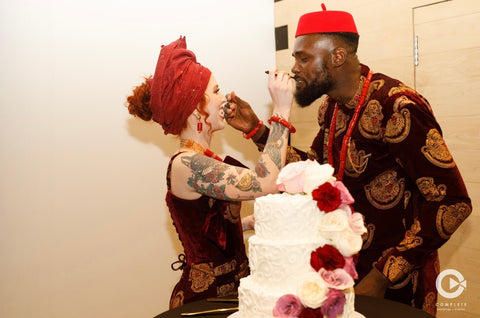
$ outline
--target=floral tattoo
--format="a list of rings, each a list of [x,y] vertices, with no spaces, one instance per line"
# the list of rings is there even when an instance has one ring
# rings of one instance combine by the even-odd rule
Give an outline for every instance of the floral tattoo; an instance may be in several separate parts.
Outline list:
[[[266,146],[265,145],[265,150],[271,159],[280,171],[282,166],[281,163],[281,154],[280,150],[284,143],[282,136],[287,128],[280,124],[276,123],[272,123],[270,135],[269,135]]]
[[[196,154],[190,157],[182,157],[181,162],[192,170],[192,176],[188,178],[187,184],[197,192],[208,196],[223,200],[230,200],[230,198],[226,195],[225,190],[226,185],[229,179],[224,184],[220,184],[225,180],[225,172],[227,169],[226,165],[219,163],[212,163],[212,160],[200,154]]]

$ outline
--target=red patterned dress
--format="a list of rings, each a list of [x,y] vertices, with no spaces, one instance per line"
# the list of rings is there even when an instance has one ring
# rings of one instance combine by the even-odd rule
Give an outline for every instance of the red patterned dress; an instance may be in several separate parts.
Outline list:
[[[171,191],[170,175],[171,171],[171,163],[175,156],[171,160],[167,172],[167,189],[166,200],[173,222],[183,246],[185,252],[179,256],[179,260],[172,265],[172,269],[183,269],[182,276],[172,292],[170,303],[170,309],[180,306],[186,303],[210,297],[217,297],[237,294],[239,279],[249,274],[247,256],[246,256],[240,217],[240,202],[232,202],[215,199],[204,195],[195,200],[186,200],[176,197]],[[231,158],[227,157],[224,162],[229,163]]]
[[[435,314],[436,292],[435,281],[439,271],[438,250],[450,237],[471,212],[471,202],[459,171],[443,139],[441,129],[427,101],[419,94],[399,81],[379,73],[373,73],[366,98],[348,144],[343,181],[355,199],[354,210],[363,214],[368,233],[363,236],[364,241],[357,266],[360,281],[375,265],[393,284],[387,291],[385,298],[405,303]],[[328,163],[328,143],[335,102],[328,97],[319,108],[318,121],[320,128],[307,154],[291,147],[286,158],[290,161],[314,159],[321,163]],[[362,65],[361,80],[357,93],[349,103],[338,106],[332,151],[334,169],[338,173],[342,143],[369,70],[368,66]],[[255,142],[261,148],[268,135],[268,130]]]

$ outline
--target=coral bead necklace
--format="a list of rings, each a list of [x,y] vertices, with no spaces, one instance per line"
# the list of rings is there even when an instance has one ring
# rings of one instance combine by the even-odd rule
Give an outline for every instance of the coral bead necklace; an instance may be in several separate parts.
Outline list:
[[[220,157],[214,154],[210,149],[206,149],[198,143],[190,139],[181,139],[180,144],[181,147],[189,148],[198,153],[204,154],[204,155],[215,159],[219,161],[223,161]]]

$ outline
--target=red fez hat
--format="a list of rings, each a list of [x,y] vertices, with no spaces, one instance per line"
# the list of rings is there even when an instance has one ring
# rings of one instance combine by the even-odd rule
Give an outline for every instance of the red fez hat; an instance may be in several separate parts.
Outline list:
[[[322,7],[323,11],[312,12],[302,15],[299,20],[295,37],[307,34],[318,33],[345,32],[358,33],[353,17],[350,13],[342,11],[327,11],[325,6],[322,2]]]
[[[191,51],[186,49],[186,42],[185,37],[182,37],[166,46],[162,46],[153,78],[150,82],[151,97],[150,104],[154,121],[162,125],[165,134],[179,134],[187,118],[195,109],[205,91],[211,75],[211,71],[197,62],[195,54]]]

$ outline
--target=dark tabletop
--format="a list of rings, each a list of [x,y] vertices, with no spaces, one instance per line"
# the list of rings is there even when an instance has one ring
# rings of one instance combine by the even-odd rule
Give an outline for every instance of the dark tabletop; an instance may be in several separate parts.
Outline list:
[[[423,311],[401,303],[383,299],[379,299],[361,295],[355,295],[355,310],[368,318],[432,318],[433,316]],[[201,301],[193,302],[185,305],[165,312],[155,317],[156,318],[175,318],[182,317],[180,313],[193,312],[219,308],[227,308],[238,307],[238,303],[230,302],[212,302],[203,300]],[[210,318],[225,318],[232,314],[232,312],[227,313],[219,313],[191,317]]]

